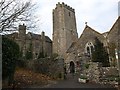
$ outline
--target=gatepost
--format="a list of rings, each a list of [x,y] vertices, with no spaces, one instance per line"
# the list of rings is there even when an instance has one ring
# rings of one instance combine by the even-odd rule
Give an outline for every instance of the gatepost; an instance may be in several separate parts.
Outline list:
[[[120,76],[120,18],[119,20],[120,16],[120,0],[118,3],[118,64],[119,74],[119,78]]]

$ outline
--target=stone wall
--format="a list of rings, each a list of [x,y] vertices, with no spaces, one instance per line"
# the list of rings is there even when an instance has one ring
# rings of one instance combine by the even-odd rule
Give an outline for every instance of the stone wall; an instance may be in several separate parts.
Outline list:
[[[83,75],[88,78],[89,81],[92,81],[98,83],[103,81],[100,80],[104,80],[110,77],[112,77],[113,78],[118,76],[118,71],[116,67],[102,67],[101,63],[95,62],[89,62],[83,65],[84,66]]]
[[[53,59],[51,58],[39,58],[41,59],[29,60],[31,61],[26,61],[26,68],[27,68],[34,71],[35,72],[43,73],[49,75],[53,77],[64,79],[64,59],[60,58]]]
[[[118,76],[118,71],[116,67],[102,67],[101,70],[102,77],[103,77],[106,76],[104,77],[113,76]]]
[[[86,64],[85,65],[86,70],[85,68],[84,73],[89,80],[89,81],[98,82],[99,82],[100,74],[101,76],[100,70],[101,64],[100,63],[90,62]]]

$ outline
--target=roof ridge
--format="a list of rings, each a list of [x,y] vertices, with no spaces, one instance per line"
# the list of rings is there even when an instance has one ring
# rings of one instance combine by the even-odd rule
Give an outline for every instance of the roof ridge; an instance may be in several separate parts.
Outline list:
[[[99,32],[87,25],[86,24],[86,29],[88,27],[92,30],[101,35],[103,34]]]

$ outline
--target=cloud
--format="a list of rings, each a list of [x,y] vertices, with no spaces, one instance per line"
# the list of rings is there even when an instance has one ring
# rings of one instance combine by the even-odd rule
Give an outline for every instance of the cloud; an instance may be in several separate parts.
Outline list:
[[[58,2],[63,2],[68,5],[75,9],[77,25],[77,30],[79,34],[79,37],[82,32],[85,26],[85,22],[88,22],[88,25],[94,29],[100,32],[104,32],[109,30],[117,18],[118,8],[117,10],[118,6],[117,8],[118,2],[118,0],[73,0],[75,1],[69,0],[33,0],[37,5],[38,6],[36,14],[37,13],[39,16],[41,21],[39,21],[43,23],[41,25],[40,23],[40,28],[38,32],[40,33],[41,31],[45,31],[46,35],[48,35],[52,40],[52,30],[53,32],[52,23],[52,11],[55,7]]]

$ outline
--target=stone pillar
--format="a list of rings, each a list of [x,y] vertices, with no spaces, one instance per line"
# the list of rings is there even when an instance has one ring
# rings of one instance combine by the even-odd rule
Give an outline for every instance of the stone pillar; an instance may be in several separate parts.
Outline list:
[[[118,66],[119,70],[119,78],[120,76],[120,18],[119,20],[120,16],[120,0],[118,3],[118,64],[119,68]]]
[[[0,89],[2,90],[2,35],[0,35]]]

